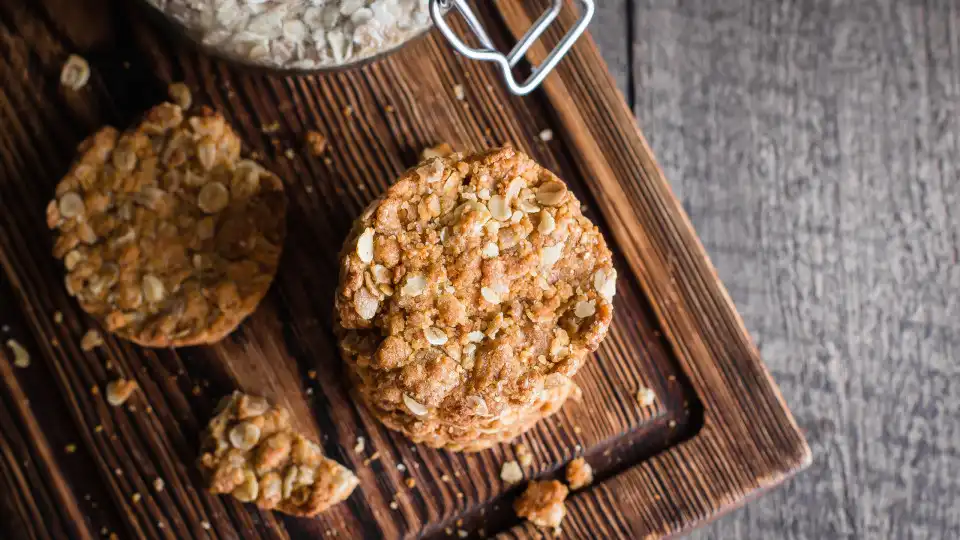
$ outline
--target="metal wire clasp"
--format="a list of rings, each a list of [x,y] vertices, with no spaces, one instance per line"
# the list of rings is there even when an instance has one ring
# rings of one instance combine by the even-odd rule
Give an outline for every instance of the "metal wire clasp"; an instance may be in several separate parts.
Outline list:
[[[474,60],[494,62],[499,65],[508,88],[514,95],[525,95],[536,89],[559,62],[585,30],[595,11],[594,0],[578,0],[582,10],[580,18],[568,32],[541,65],[533,67],[531,75],[522,84],[517,82],[512,70],[533,44],[547,29],[559,15],[563,6],[564,0],[554,0],[551,8],[538,18],[531,28],[517,43],[507,55],[499,52],[466,0],[431,0],[430,11],[434,23],[457,51]],[[465,20],[482,45],[482,49],[470,47],[457,36],[445,20],[444,13],[451,7],[455,8]]]

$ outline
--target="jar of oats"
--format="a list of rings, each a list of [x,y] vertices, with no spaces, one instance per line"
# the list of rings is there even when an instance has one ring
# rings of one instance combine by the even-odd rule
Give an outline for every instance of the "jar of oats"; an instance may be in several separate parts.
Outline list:
[[[473,60],[494,62],[500,67],[509,88],[515,94],[525,94],[536,88],[583,32],[594,13],[594,0],[578,0],[580,18],[539,66],[533,66],[531,77],[520,83],[514,78],[512,71],[530,47],[557,18],[564,5],[564,0],[554,0],[553,4],[507,54],[497,51],[481,22],[466,0],[143,0],[190,38],[212,53],[246,64],[286,71],[317,71],[349,67],[394,50],[420,35],[435,24],[455,49]],[[467,44],[445,20],[445,13],[457,10],[480,45],[477,49]]]
[[[431,24],[429,9],[430,0],[145,0],[153,7],[178,26],[187,36],[215,54],[240,62],[274,69],[303,71],[339,68],[355,64],[395,49],[424,32]]]

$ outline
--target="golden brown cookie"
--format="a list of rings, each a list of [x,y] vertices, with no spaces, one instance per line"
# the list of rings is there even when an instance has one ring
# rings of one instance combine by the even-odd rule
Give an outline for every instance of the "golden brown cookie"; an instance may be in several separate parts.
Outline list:
[[[384,424],[430,446],[459,450],[478,450],[513,438],[558,409],[575,387],[570,378],[605,336],[611,321],[616,278],[609,251],[597,227],[581,214],[579,203],[559,178],[513,148],[508,147],[465,157],[459,154],[429,159],[402,175],[357,221],[344,246],[336,312],[341,348],[360,398]]]
[[[164,347],[210,343],[220,340],[254,310],[273,280],[284,240],[286,202],[280,180],[255,162],[240,158],[241,140],[221,115],[205,108],[197,116],[185,117],[180,107],[166,102],[151,109],[139,125],[123,133],[107,126],[80,144],[78,159],[56,188],[56,198],[47,206],[47,223],[57,233],[53,255],[65,263],[67,291],[110,332],[145,346]]]
[[[295,516],[312,516],[347,498],[360,482],[350,470],[336,462],[323,456],[319,446],[292,429],[289,420],[289,412],[285,409],[270,405],[265,399],[244,394],[238,391],[222,400],[220,412],[211,421],[204,435],[199,466],[209,489],[214,494],[230,494],[242,502],[252,502],[263,509],[275,509]]]

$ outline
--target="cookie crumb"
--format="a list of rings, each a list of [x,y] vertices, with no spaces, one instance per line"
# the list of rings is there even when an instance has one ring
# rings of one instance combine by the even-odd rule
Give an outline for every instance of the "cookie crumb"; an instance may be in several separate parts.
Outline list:
[[[103,338],[99,331],[90,328],[83,336],[80,343],[81,349],[85,351],[91,351],[104,343]]]
[[[645,387],[641,387],[636,394],[636,401],[640,407],[648,407],[654,404],[656,397],[655,393],[649,388]]]
[[[353,449],[355,453],[360,454],[364,452],[365,446],[365,438],[361,436],[357,436],[355,445]]]
[[[539,133],[539,137],[541,141],[546,142],[553,140],[554,134],[551,129],[544,129]]]
[[[413,477],[408,477],[405,481],[405,483],[407,487],[412,489],[412,488],[416,487],[416,481]]]
[[[525,518],[532,523],[540,527],[551,529],[558,529],[566,513],[564,501],[569,492],[568,488],[558,481],[554,480],[547,481],[534,481],[529,483],[527,488],[514,504],[514,509],[519,517]]]
[[[307,146],[313,156],[320,156],[326,151],[328,142],[325,136],[317,131],[312,130],[307,132],[306,137]]]
[[[81,89],[86,85],[89,80],[91,72],[88,62],[83,57],[76,55],[70,55],[67,59],[62,68],[60,79],[61,85],[68,89],[76,91]]]
[[[363,463],[365,466],[370,464],[372,462],[378,460],[380,457],[378,450],[368,458],[366,459],[365,459]]]
[[[462,529],[457,529],[456,533],[459,538],[467,538],[468,536],[468,532]]]
[[[465,98],[465,90],[463,84],[456,84],[453,88],[454,97],[459,101],[463,101]]]
[[[525,444],[521,443],[516,446],[515,450],[519,462],[522,467],[526,468],[531,466],[533,462],[533,457],[532,453]]]
[[[109,382],[106,387],[106,398],[108,403],[113,406],[120,406],[124,404],[138,387],[137,382],[127,379],[121,378],[114,381]]]
[[[263,124],[261,127],[261,131],[265,134],[272,134],[278,132],[280,129],[280,124],[277,120],[268,124]]]
[[[568,464],[565,475],[570,489],[577,490],[587,486],[593,482],[593,471],[592,467],[582,456],[573,460]]]
[[[517,461],[507,461],[502,466],[500,476],[501,480],[510,484],[519,483],[523,478],[523,471]]]
[[[296,155],[294,150],[292,149],[287,149],[284,151],[284,155],[288,160],[292,160],[294,159]]]
[[[137,504],[141,501],[142,495],[138,492],[134,492],[131,497],[131,501],[135,504]]]
[[[176,82],[168,85],[168,96],[172,102],[181,107],[181,109],[186,110],[190,108],[192,104],[192,94],[188,86],[182,82]]]
[[[21,368],[29,367],[31,362],[30,354],[20,343],[13,339],[8,339],[6,343],[7,347],[13,352],[14,358],[14,366]]]
[[[53,316],[53,321],[57,324],[61,324],[63,321],[63,316],[62,312],[58,311],[56,311]]]
[[[165,484],[164,480],[162,478],[158,477],[154,479],[153,484],[154,489],[156,492],[160,492],[164,490]]]
[[[64,449],[67,454],[72,454],[76,452],[77,448],[76,444],[72,443],[68,443],[70,444],[65,445],[65,449]]]
[[[210,523],[208,521],[204,520],[200,522],[201,527],[205,530],[210,530],[212,527]]]

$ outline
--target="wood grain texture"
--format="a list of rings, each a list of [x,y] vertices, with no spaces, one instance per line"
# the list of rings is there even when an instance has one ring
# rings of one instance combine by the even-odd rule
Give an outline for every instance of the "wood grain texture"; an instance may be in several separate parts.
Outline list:
[[[352,219],[428,144],[445,140],[467,150],[512,141],[567,180],[612,242],[621,276],[615,323],[597,355],[577,376],[585,397],[522,438],[536,455],[533,476],[551,475],[574,455],[585,453],[600,473],[596,486],[572,497],[566,531],[571,536],[641,537],[679,532],[738,504],[747,496],[776,484],[806,464],[809,452],[739,320],[590,39],[581,42],[539,95],[524,100],[507,95],[492,69],[460,58],[436,35],[417,41],[395,56],[356,70],[322,76],[287,78],[244,71],[203,55],[146,23],[129,2],[48,0],[38,3],[0,2],[0,197],[11,211],[0,215],[0,264],[4,271],[2,320],[15,321],[4,333],[27,344],[35,364],[24,370],[4,369],[0,397],[13,405],[0,419],[12,429],[1,438],[0,486],[36,486],[36,493],[12,497],[0,509],[13,523],[40,519],[44,525],[16,531],[27,538],[55,535],[66,526],[76,537],[118,530],[123,536],[153,538],[228,537],[321,537],[335,531],[343,537],[439,536],[460,527],[484,537],[517,524],[508,506],[515,491],[497,480],[501,463],[515,455],[509,446],[467,456],[419,448],[379,426],[350,400],[330,330],[330,312],[339,245]],[[184,80],[195,92],[195,99],[225,112],[248,146],[284,179],[290,199],[290,233],[276,284],[259,311],[217,347],[149,351],[112,338],[97,351],[81,352],[77,342],[91,323],[62,290],[60,269],[51,261],[42,210],[80,139],[103,123],[126,125],[162,96],[172,80]],[[193,465],[198,435],[218,398],[238,386],[289,406],[302,428],[316,434],[330,456],[356,469],[363,485],[349,501],[313,520],[287,519],[204,493]],[[484,4],[483,13],[497,40],[507,41],[527,27],[546,2]],[[95,74],[82,92],[64,92],[56,85],[61,61],[72,51],[89,58]],[[118,374],[137,379],[143,391],[125,409],[106,406],[98,389]],[[332,143],[328,161],[300,153],[306,130],[324,131]],[[658,395],[656,407],[638,409],[632,395],[643,384]],[[26,445],[43,460],[35,469],[15,464]],[[546,145],[535,136],[544,128],[553,128],[558,140]],[[351,451],[358,435],[367,439],[365,455]],[[503,534],[523,537],[534,532],[520,525]],[[453,97],[456,84],[465,85],[466,100]],[[281,130],[267,135],[262,126],[277,122]],[[158,477],[166,482],[162,492],[151,488]],[[407,476],[416,479],[417,489],[403,487]],[[78,445],[67,457],[53,450]],[[55,310],[64,313],[63,324],[52,322]],[[43,412],[27,405],[43,402]]]
[[[611,20],[629,10],[635,32],[629,37],[613,26],[593,33],[618,79],[633,78],[634,111],[654,150],[812,447],[814,459],[810,469],[774,492],[696,533],[695,538],[891,538],[960,538],[960,397],[960,317],[960,230],[958,166],[960,153],[960,5],[950,1],[849,0],[843,1],[728,0],[724,1],[632,0],[629,6],[600,6]],[[616,53],[627,45],[633,53],[628,64]]]

